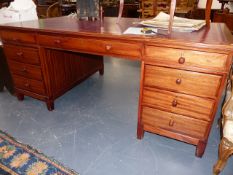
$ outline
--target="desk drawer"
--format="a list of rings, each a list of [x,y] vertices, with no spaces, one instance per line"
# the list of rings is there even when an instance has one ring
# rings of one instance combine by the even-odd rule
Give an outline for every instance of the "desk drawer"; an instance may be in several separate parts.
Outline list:
[[[13,78],[16,89],[17,88],[29,91],[42,95],[45,95],[45,90],[44,85],[42,81],[34,80],[22,77],[23,76],[13,75]]]
[[[193,51],[176,49],[160,47],[150,46],[146,46],[145,49],[145,55],[146,55],[145,59],[148,60],[157,62],[159,64],[175,66],[181,67],[185,67],[189,66],[190,67],[195,67],[211,69],[223,71],[224,70],[226,70],[227,64],[227,55],[215,53],[210,53],[197,51]]]
[[[209,124],[208,122],[179,115],[163,111],[152,108],[147,107],[143,107],[142,110],[142,123],[144,128],[146,129],[148,125],[149,128],[152,127],[156,130],[156,128],[182,134],[187,135],[198,138],[202,138],[204,137],[207,130]]]
[[[15,74],[23,76],[29,78],[38,80],[42,80],[42,74],[41,70],[39,66],[37,66],[21,63],[13,61],[9,61],[9,66],[12,73]]]
[[[36,43],[36,38],[34,33],[27,33],[15,31],[1,31],[1,34],[2,40],[7,41],[21,43]]]
[[[221,76],[207,74],[195,72],[181,70],[168,68],[159,67],[155,66],[145,65],[145,71],[144,86],[153,87],[184,93],[194,95],[206,97],[217,97],[217,93],[220,86],[221,80]]]
[[[105,40],[91,39],[85,38],[79,37],[81,38],[63,37],[51,36],[43,35],[39,35],[38,38],[39,43],[45,46],[59,48],[71,50],[83,51],[89,53],[97,54],[112,55],[120,55],[139,58],[141,54],[140,49],[141,51],[141,45],[139,44],[131,43],[127,43],[119,41],[111,40]]]
[[[17,46],[13,45],[6,45],[5,47],[4,45],[4,50],[5,54],[9,60],[12,60],[20,62],[27,63],[31,64],[40,65],[39,56],[38,50],[34,48],[26,47]]]
[[[212,113],[212,109],[214,105],[214,100],[211,100],[203,98],[188,95],[171,92],[157,89],[153,88],[144,88],[143,93],[142,99],[143,105],[145,105],[153,107],[170,112],[187,116],[190,116],[195,118],[204,120],[209,121],[211,120],[210,117]]]

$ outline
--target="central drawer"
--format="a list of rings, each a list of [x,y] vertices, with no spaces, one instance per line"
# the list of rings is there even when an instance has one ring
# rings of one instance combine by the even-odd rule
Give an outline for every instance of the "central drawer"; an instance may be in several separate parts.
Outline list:
[[[210,97],[214,98],[217,97],[217,93],[220,86],[221,80],[221,76],[207,74],[195,72],[180,70],[176,69],[166,68],[155,66],[145,65],[145,71],[144,86],[153,87],[179,92],[198,96],[206,97]]]
[[[212,119],[210,119],[212,112],[212,108],[214,107],[215,101],[213,100],[199,97],[188,95],[161,90],[153,88],[144,88],[143,91],[142,99],[143,105],[152,106],[150,107],[161,109],[166,111],[175,113],[203,120],[209,121]]]
[[[99,54],[108,55],[117,55],[125,57],[133,57],[139,59],[141,56],[141,51],[142,45],[140,44],[133,43],[120,41],[110,40],[106,40],[100,39],[102,40],[86,38],[78,37],[80,38],[68,37],[49,36],[45,35],[39,35],[38,38],[38,42],[43,45],[48,47],[52,47],[66,49],[72,50],[83,51],[89,53]]]
[[[208,122],[179,115],[155,109],[148,107],[143,106],[142,109],[142,124],[144,128],[144,129],[152,127],[156,130],[157,129],[167,130],[173,132],[182,134],[187,135],[198,138],[202,138],[204,137],[207,130],[209,124]]]

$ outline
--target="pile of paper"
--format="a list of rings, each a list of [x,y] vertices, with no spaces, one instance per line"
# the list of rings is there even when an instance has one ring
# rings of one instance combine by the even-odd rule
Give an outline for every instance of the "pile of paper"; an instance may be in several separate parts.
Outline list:
[[[36,6],[33,0],[13,0],[15,1],[11,2],[9,6],[0,9],[0,24],[15,22],[22,21],[34,20],[38,19],[36,8]]]
[[[206,23],[205,20],[201,20],[189,19],[185,18],[177,17],[174,16],[174,19],[172,29],[175,31],[186,32],[190,32],[198,30],[204,26],[205,26]],[[148,20],[143,21],[139,24],[145,25],[143,26],[147,26],[154,27],[164,29],[168,29],[170,15],[167,14],[163,12],[160,12],[155,18]]]

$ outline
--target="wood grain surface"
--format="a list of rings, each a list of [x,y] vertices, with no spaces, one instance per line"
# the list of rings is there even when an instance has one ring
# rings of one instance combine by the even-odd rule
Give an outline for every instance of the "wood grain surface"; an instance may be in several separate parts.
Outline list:
[[[148,35],[141,34],[137,35],[123,33],[129,27],[142,27],[139,23],[139,19],[122,18],[117,24],[117,18],[105,18],[100,21],[80,21],[74,18],[64,17],[57,18],[41,19],[40,20],[5,24],[0,26],[0,34],[13,78],[18,99],[23,100],[24,95],[45,101],[48,109],[53,111],[54,107],[54,100],[79,83],[94,73],[98,71],[101,76],[104,72],[103,55],[112,56],[141,61],[141,72],[140,91],[138,113],[138,121],[137,138],[142,139],[145,131],[161,135],[196,145],[196,156],[201,157],[204,153],[213,121],[224,89],[232,61],[233,51],[233,38],[229,30],[225,24],[214,23],[204,27],[198,31],[187,33],[171,32],[171,35],[162,35],[158,34]]]

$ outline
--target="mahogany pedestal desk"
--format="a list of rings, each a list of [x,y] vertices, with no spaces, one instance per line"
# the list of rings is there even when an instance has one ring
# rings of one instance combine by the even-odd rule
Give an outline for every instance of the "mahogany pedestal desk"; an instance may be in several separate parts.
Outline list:
[[[181,33],[173,32],[169,36],[157,35],[146,36],[144,35],[126,35],[122,33],[130,26],[133,26],[139,19],[126,18],[122,18],[117,25],[116,18],[104,18],[104,21],[78,21],[77,19],[65,17],[59,17],[57,18],[43,19],[36,21],[21,22],[5,24],[0,26],[1,37],[3,41],[4,49],[13,79],[16,93],[19,100],[23,100],[24,94],[46,102],[49,110],[53,109],[54,100],[78,83],[97,71],[103,74],[103,55],[113,56],[128,59],[141,61],[141,71],[140,94],[138,112],[138,124],[137,135],[138,139],[142,138],[145,131],[154,133],[182,141],[196,146],[196,156],[202,157],[206,146],[209,134],[226,81],[232,60],[233,48],[233,38],[228,28],[223,24],[213,23],[209,28],[205,27],[196,32],[188,33]]]

